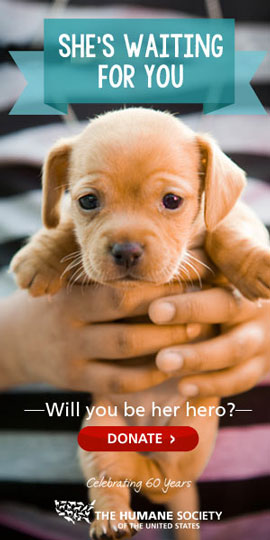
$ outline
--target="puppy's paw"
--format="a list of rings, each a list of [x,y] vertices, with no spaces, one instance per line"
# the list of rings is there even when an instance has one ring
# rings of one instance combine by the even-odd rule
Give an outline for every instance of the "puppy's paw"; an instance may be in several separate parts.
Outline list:
[[[251,300],[255,300],[259,298],[266,299],[270,299],[270,249],[260,248],[255,251],[253,256],[248,260],[247,267],[244,277],[237,282],[236,286],[244,296]]]
[[[15,275],[15,278],[18,286],[23,289],[28,289],[32,296],[36,297],[48,294],[53,295],[63,286],[63,281],[61,275],[63,271],[59,264],[53,264],[53,261],[44,259],[39,252],[32,248],[31,243],[22,248],[13,258],[11,262],[10,269]]]
[[[130,519],[126,520],[120,518],[120,514],[119,509],[114,512],[111,506],[109,512],[104,510],[104,515],[110,513],[111,517],[115,515],[115,519],[95,519],[91,525],[90,530],[90,537],[94,540],[112,540],[130,538],[135,535],[138,530],[138,523],[136,519]],[[131,517],[133,513],[130,508],[128,509],[126,508],[122,511],[129,512]]]

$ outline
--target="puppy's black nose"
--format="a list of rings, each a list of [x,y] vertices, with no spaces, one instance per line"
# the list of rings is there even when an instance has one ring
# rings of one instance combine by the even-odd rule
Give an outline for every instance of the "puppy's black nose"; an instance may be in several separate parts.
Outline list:
[[[135,265],[143,254],[143,247],[139,243],[133,242],[127,242],[125,243],[116,243],[112,245],[111,249],[111,253],[114,259],[114,261],[117,265],[122,266],[129,268]]]

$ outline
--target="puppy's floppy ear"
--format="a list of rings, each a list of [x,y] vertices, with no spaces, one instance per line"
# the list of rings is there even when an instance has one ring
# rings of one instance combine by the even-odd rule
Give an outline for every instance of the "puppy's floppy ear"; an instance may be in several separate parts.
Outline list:
[[[220,221],[224,219],[231,210],[237,201],[246,183],[244,171],[240,168],[225,155],[214,140],[210,137],[206,135],[198,135],[197,139],[200,149],[202,157],[202,170],[205,175],[205,184],[204,188],[205,194],[205,202],[204,217],[207,230],[213,231]]]
[[[66,188],[68,177],[68,172],[69,160],[72,147],[73,139],[60,139],[50,151],[44,163],[42,180],[43,186],[43,194],[42,217],[44,225],[49,228],[54,228],[59,224],[60,218],[60,202]]]

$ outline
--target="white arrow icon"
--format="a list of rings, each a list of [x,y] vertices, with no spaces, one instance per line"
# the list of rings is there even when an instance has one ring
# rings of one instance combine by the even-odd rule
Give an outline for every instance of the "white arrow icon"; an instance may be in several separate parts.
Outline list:
[[[175,441],[175,437],[172,435],[170,435],[170,440],[171,438],[170,443],[171,444]]]

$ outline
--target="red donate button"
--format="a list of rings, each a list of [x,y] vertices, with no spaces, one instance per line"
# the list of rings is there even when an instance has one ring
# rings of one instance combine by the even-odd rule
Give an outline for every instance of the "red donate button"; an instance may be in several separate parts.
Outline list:
[[[174,427],[153,427],[149,426],[139,427],[125,427],[113,426],[111,427],[100,426],[96,427],[86,427],[80,430],[78,437],[78,443],[81,448],[87,451],[139,451],[143,452],[162,451],[188,451],[192,450],[197,446],[199,439],[197,431],[191,427],[186,426]]]

